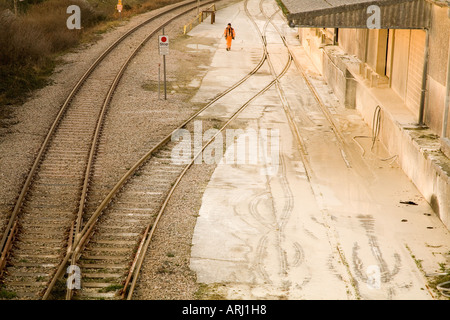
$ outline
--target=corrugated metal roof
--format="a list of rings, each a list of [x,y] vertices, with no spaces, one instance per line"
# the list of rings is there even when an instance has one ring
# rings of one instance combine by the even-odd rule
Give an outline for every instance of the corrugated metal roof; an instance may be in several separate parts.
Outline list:
[[[439,6],[442,7],[449,7],[450,5],[450,1],[448,0],[425,0],[427,1],[434,4]]]
[[[343,28],[368,28],[367,21],[371,14],[367,12],[368,7],[372,5],[377,5],[380,9],[380,28],[385,29],[425,29],[429,27],[431,3],[425,0],[380,0],[376,1],[372,0],[282,0],[283,4],[289,12],[287,16],[289,23],[292,27]]]

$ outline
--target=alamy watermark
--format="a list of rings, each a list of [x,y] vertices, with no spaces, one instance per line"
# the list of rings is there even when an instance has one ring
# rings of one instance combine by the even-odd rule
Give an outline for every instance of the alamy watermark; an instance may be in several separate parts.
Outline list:
[[[75,289],[81,289],[81,268],[75,265],[71,265],[67,268],[66,272],[68,275],[67,281],[66,282],[67,288],[72,290]]]
[[[366,271],[367,277],[367,285],[369,289],[377,290],[381,289],[381,274],[380,267],[377,265],[371,265],[369,266],[368,266]]]
[[[171,140],[176,143],[171,152],[171,159],[172,163],[180,165],[189,163],[200,164],[204,163],[209,164],[241,164],[260,165],[261,169],[260,174],[273,175],[278,172],[280,145],[280,134],[278,129],[261,129],[257,130],[253,129],[228,129],[222,132],[215,128],[209,129],[203,132],[203,126],[202,121],[194,121],[194,133],[186,129],[179,129],[172,134]],[[203,144],[212,139],[213,140],[202,152]]]
[[[367,22],[367,28],[370,29],[381,29],[381,8],[376,5],[372,5],[367,8],[367,14],[372,14],[368,17]]]
[[[71,5],[67,8],[66,12],[67,14],[71,14],[68,18],[66,22],[66,24],[67,28],[71,30],[76,29],[81,29],[81,10],[79,6],[75,5]]]

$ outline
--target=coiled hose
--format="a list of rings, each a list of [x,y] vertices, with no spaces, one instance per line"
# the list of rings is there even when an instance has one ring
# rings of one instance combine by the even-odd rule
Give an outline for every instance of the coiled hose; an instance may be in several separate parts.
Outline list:
[[[362,156],[363,158],[366,152],[362,145],[355,139],[360,138],[370,138],[372,141],[371,150],[372,152],[375,145],[379,135],[381,128],[381,108],[378,104],[376,108],[375,108],[373,117],[372,122],[372,136],[355,136],[353,137],[353,141],[355,141],[361,149],[363,153],[362,152]],[[394,156],[387,158],[378,158],[382,161],[386,161],[393,160],[388,164],[392,164],[392,163],[394,159],[398,157],[398,155],[394,155]]]
[[[446,282],[441,283],[436,286],[436,287],[440,292],[440,293],[446,297],[450,298],[450,281],[446,281]]]

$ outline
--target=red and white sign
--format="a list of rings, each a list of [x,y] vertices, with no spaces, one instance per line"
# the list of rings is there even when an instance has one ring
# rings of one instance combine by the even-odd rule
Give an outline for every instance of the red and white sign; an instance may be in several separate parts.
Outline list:
[[[165,35],[161,35],[160,37],[159,35],[159,49],[160,55],[168,55],[169,53],[169,37]]]

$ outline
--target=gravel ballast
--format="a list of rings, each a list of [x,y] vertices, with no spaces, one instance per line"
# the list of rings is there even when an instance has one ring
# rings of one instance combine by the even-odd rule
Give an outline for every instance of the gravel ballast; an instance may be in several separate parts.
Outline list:
[[[178,20],[165,28],[166,33],[171,37],[171,50],[167,65],[168,93],[168,100],[159,100],[157,90],[158,70],[157,66],[162,60],[157,51],[156,39],[150,41],[128,68],[112,101],[102,137],[104,141],[99,147],[107,149],[111,164],[109,168],[101,168],[110,174],[111,181],[122,173],[147,149],[155,142],[151,137],[170,132],[173,125],[181,122],[202,106],[198,104],[192,105],[188,99],[194,95],[212,57],[211,51],[191,48],[199,42],[182,34],[184,24],[191,18]],[[1,182],[0,231],[3,231],[27,173],[33,162],[43,140],[62,103],[83,73],[98,56],[121,35],[140,22],[155,14],[159,10],[134,17],[113,30],[104,34],[94,43],[86,44],[61,57],[62,61],[56,69],[50,80],[51,85],[35,92],[25,104],[12,108],[10,117],[2,121],[0,136],[0,164]],[[203,190],[214,167],[210,166],[194,166],[177,190],[161,222],[143,268],[135,299],[194,299],[198,290],[194,275],[189,269],[190,242]],[[151,125],[152,117],[166,117],[169,125],[157,128]],[[220,1],[216,3],[218,9],[234,2]],[[219,35],[215,43],[206,43],[214,46],[222,39]]]

